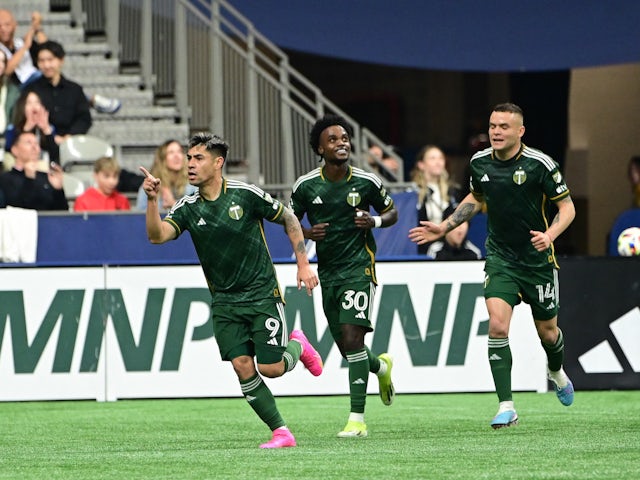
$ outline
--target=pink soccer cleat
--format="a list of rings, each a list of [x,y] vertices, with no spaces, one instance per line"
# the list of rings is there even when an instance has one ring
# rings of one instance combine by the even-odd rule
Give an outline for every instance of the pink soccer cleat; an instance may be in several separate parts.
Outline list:
[[[280,427],[273,431],[272,439],[265,443],[260,445],[260,448],[267,449],[275,448],[296,447],[296,441],[292,433],[285,427]]]
[[[319,376],[323,370],[323,363],[319,354],[308,340],[302,330],[293,330],[290,335],[290,340],[298,341],[302,346],[302,353],[300,359],[304,365],[310,372],[313,376]]]

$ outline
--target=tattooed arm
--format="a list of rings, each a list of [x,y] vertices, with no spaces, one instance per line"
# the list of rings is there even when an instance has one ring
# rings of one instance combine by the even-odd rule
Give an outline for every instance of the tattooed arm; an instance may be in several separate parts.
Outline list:
[[[306,253],[303,233],[302,228],[298,219],[290,208],[284,206],[284,211],[278,222],[284,225],[286,233],[291,243],[296,259],[298,270],[297,276],[298,290],[304,284],[309,295],[314,287],[318,285],[318,278],[315,272],[311,267]]]
[[[565,231],[572,222],[575,217],[575,207],[570,195],[556,202],[558,212],[545,232],[531,230],[530,233],[532,236],[531,241],[534,247],[538,251],[545,251],[557,237]]]
[[[439,225],[432,222],[424,221],[420,222],[421,226],[412,228],[409,232],[409,238],[414,242],[421,245],[436,240],[470,219],[481,210],[482,202],[474,197],[470,192],[462,201],[451,215]]]

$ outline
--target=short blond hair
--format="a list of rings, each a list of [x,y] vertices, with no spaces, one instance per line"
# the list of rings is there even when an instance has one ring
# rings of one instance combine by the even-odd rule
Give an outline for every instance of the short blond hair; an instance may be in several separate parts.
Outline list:
[[[116,159],[112,157],[102,157],[95,161],[94,168],[94,173],[103,172],[111,172],[118,173],[121,171],[121,167]]]

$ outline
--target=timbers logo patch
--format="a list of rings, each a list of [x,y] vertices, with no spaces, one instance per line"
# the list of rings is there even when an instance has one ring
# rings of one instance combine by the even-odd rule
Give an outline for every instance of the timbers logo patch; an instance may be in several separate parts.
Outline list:
[[[361,197],[359,193],[353,189],[352,191],[347,194],[347,196],[346,200],[349,205],[353,207],[355,207],[361,203]]]
[[[520,185],[524,184],[527,178],[526,172],[521,168],[518,168],[513,174],[512,178],[514,183],[518,185]]]
[[[233,205],[229,207],[228,212],[229,217],[235,220],[238,220],[242,218],[244,213],[243,209],[240,205],[234,204]]]

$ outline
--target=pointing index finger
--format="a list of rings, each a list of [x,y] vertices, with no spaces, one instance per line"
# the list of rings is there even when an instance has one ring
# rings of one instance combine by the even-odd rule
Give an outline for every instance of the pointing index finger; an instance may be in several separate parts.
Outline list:
[[[154,179],[154,178],[146,168],[142,166],[139,167],[139,168],[142,173],[143,173],[145,177],[149,178]]]
[[[159,183],[159,180],[152,175],[147,169],[141,166],[139,168],[140,170],[145,176],[146,177],[153,181],[155,184]]]

